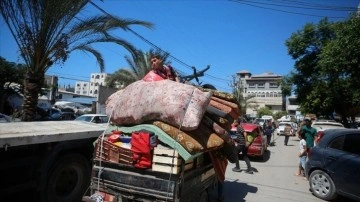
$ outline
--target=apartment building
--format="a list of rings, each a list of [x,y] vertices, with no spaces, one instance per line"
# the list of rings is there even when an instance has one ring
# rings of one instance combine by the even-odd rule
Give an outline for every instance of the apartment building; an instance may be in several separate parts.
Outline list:
[[[105,80],[107,76],[107,74],[105,73],[92,73],[90,77],[90,81],[89,82],[83,81],[77,81],[75,85],[75,89],[74,93],[81,95],[84,95],[94,97],[98,97],[99,90],[99,86],[105,86]]]
[[[274,112],[285,110],[285,99],[282,95],[281,87],[280,83],[282,76],[269,72],[257,75],[253,75],[245,69],[236,73],[236,78],[237,86],[242,89],[244,99],[245,98],[251,98],[247,100],[247,105],[246,114],[252,117],[257,117],[257,110],[264,107],[267,107]]]

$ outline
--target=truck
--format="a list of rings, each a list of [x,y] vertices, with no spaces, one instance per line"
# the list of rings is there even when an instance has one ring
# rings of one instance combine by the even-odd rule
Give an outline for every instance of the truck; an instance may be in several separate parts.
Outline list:
[[[117,127],[117,129],[128,134],[137,130],[146,131],[156,135],[158,143],[151,152],[152,158],[152,164],[150,168],[143,169],[134,167],[133,162],[133,155],[131,150],[111,143],[104,136],[99,138],[96,144],[90,189],[91,196],[84,197],[83,201],[94,202],[97,197],[101,196],[103,200],[109,202],[132,201],[141,201],[145,202],[152,201],[180,201],[189,202],[194,201],[198,202],[207,201],[212,196],[211,192],[218,182],[215,171],[210,156],[209,152],[204,152],[193,154],[186,153],[181,146],[166,135],[155,133],[151,129],[152,126],[147,125],[147,127]],[[173,148],[168,146],[173,144]],[[110,129],[107,132],[109,135]]]
[[[38,202],[77,201],[81,201],[84,194],[89,188],[91,174],[94,149],[94,141],[104,132],[106,125],[74,121],[44,121],[42,122],[18,122],[0,123],[0,191],[1,201],[34,201]]]

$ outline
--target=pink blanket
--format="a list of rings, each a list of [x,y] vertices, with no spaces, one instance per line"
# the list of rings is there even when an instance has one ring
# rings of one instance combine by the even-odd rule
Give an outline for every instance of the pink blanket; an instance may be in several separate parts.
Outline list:
[[[122,125],[133,125],[143,123],[147,121],[159,120],[179,128],[180,130],[189,131],[194,130],[199,126],[211,98],[211,92],[203,92],[193,86],[176,82],[169,80],[165,80],[150,82],[146,82],[141,80],[131,84],[124,89],[115,93],[109,97],[106,103],[106,112],[112,122]]]

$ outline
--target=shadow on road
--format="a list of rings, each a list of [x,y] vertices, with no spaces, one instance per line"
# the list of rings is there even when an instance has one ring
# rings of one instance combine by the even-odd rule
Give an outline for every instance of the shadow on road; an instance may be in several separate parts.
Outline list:
[[[224,191],[225,197],[225,201],[228,202],[242,202],[246,200],[244,199],[248,193],[256,193],[258,190],[258,188],[247,184],[245,183],[240,182],[236,180],[236,181],[231,182],[229,181],[225,181],[224,183],[224,187],[225,193]]]

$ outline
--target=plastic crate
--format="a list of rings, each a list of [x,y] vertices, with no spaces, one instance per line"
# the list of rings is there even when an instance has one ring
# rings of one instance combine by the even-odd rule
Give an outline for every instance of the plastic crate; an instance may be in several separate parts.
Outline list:
[[[106,140],[106,138],[105,137],[102,141],[101,138],[100,136],[96,144],[96,158],[106,161],[116,163],[126,164],[129,165],[133,165],[133,152],[129,149],[118,146]],[[101,141],[103,142],[101,146]]]

